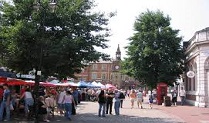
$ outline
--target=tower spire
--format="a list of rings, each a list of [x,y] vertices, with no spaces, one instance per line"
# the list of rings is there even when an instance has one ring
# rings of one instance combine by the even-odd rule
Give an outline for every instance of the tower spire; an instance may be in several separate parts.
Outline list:
[[[121,53],[119,43],[118,46],[116,53],[116,60],[119,60],[117,61],[121,60]]]

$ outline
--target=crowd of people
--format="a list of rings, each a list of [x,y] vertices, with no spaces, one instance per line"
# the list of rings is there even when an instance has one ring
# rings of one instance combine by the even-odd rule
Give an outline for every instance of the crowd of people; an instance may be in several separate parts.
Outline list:
[[[153,108],[153,104],[157,99],[157,94],[156,90],[149,91],[146,94],[146,91],[139,89],[137,90],[135,89],[123,91],[124,90],[119,90],[115,89],[115,90],[109,89],[105,90],[100,90],[100,93],[98,93],[98,101],[99,105],[98,114],[99,117],[105,117],[105,113],[106,114],[110,113],[108,114],[112,115],[112,108],[114,103],[114,107],[115,115],[119,115],[120,113],[120,108],[124,107],[123,106],[123,100],[125,99],[126,95],[129,100],[130,98],[130,103],[131,109],[133,109],[135,105],[135,101],[138,108],[143,109],[144,96],[145,98],[148,93],[148,98],[149,108],[151,109]],[[185,89],[184,91],[182,87],[178,95],[182,98],[181,99],[181,105],[184,105],[185,101]],[[177,98],[177,92],[175,89],[171,94],[172,98],[172,100],[171,100],[173,105],[176,106]]]
[[[108,114],[109,111],[109,114],[112,114],[112,110],[113,100],[114,98],[114,105],[115,115],[119,115],[120,113],[120,104],[122,107],[121,103],[121,99],[122,100],[126,97],[124,96],[124,98],[121,95],[125,95],[123,94],[124,93],[117,90],[114,90],[114,94],[113,91],[112,89],[109,89],[106,93],[105,90],[101,90],[99,94],[98,95],[98,101],[99,105],[98,116],[100,117],[102,117],[100,116],[105,117],[105,114]]]
[[[30,120],[34,120],[34,118],[37,106],[38,104],[38,113],[41,119],[46,122],[50,122],[49,117],[53,117],[55,112],[65,117],[71,121],[71,115],[76,115],[76,106],[82,101],[99,101],[99,111],[98,116],[105,116],[105,114],[112,114],[112,108],[114,103],[115,114],[118,115],[120,114],[119,109],[122,108],[123,100],[126,94],[124,91],[120,90],[109,89],[105,90],[98,88],[85,88],[79,89],[76,87],[39,87],[39,97],[34,99],[34,94],[33,87],[29,86],[22,86],[18,89],[15,87],[8,86],[7,84],[3,84],[0,88],[0,121],[9,121],[13,115],[18,115],[23,114],[26,119]]]
[[[135,89],[125,91],[116,89],[85,88],[79,89],[76,87],[40,87],[38,93],[39,93],[39,97],[35,99],[34,96],[33,88],[29,86],[21,86],[21,88],[16,90],[14,87],[10,87],[6,84],[3,84],[0,88],[0,121],[9,121],[11,116],[15,114],[19,115],[19,114],[23,113],[28,120],[33,120],[34,118],[35,111],[38,105],[38,113],[42,119],[42,120],[46,122],[50,122],[49,117],[51,116],[53,117],[55,112],[65,117],[71,121],[71,116],[76,114],[76,106],[82,101],[97,101],[99,105],[98,108],[98,117],[105,117],[106,113],[107,114],[113,115],[113,105],[114,107],[114,115],[120,115],[120,108],[123,108],[123,101],[127,95],[130,100],[130,107],[134,108],[135,101],[138,107],[142,109],[143,107],[144,96],[147,94],[141,90],[133,90]],[[153,93],[149,94],[148,92],[149,100],[149,105],[151,109],[152,107],[153,101],[156,97]],[[172,94],[172,100],[174,105],[176,105],[176,100],[177,94],[175,90]],[[184,104],[185,90],[184,92],[182,88],[180,94],[182,101],[182,105]]]
[[[36,111],[38,111],[39,116],[41,117],[43,121],[48,122],[50,122],[49,117],[49,115],[53,117],[55,112],[56,112],[64,116],[70,120],[71,120],[71,116],[72,114],[76,114],[75,107],[79,102],[79,93],[77,89],[78,88],[66,87],[59,87],[53,88],[55,87],[46,87],[48,88],[42,87],[41,86],[38,92],[40,97],[34,98],[34,93],[31,86],[22,86],[22,88],[17,92],[15,88],[14,87],[10,87],[6,84],[3,84],[0,88],[0,121],[9,121],[12,115],[18,115],[22,113],[26,116],[28,120],[34,120],[35,112]],[[36,110],[36,106],[38,106],[38,110]],[[37,102],[36,104],[34,103]]]
[[[143,90],[133,90],[135,89],[130,90],[122,91],[124,90],[120,90],[114,89],[116,90],[108,89],[106,90],[100,90],[100,93],[98,95],[98,101],[99,105],[98,114],[99,117],[105,117],[105,114],[109,114],[112,115],[112,108],[114,103],[114,107],[115,115],[119,115],[120,113],[120,108],[123,108],[123,101],[125,98],[126,97],[130,99],[131,105],[131,109],[135,107],[134,106],[135,101],[137,102],[137,106],[142,109],[143,107],[142,103],[144,99],[142,98],[146,95],[141,91]],[[149,99],[150,108],[152,108],[153,99],[155,99],[150,94]]]

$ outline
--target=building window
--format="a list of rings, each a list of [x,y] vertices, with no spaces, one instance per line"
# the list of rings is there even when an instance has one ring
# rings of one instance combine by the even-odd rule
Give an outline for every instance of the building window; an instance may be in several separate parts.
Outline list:
[[[102,64],[102,68],[100,69],[104,70],[107,70],[107,64]]]
[[[193,91],[197,90],[196,89],[196,83],[195,78],[197,77],[194,77],[193,80]]]
[[[115,77],[116,81],[118,78],[118,76],[116,74]]]
[[[193,86],[192,90],[195,91],[196,91],[196,87],[197,77],[197,64],[195,62],[193,66],[193,70],[195,74],[196,75],[192,78],[193,80],[192,79],[193,83],[193,85],[192,88]]]
[[[93,64],[92,66],[92,70],[97,70],[97,64]]]
[[[102,78],[101,76],[102,80],[104,80],[106,79],[106,74],[104,73],[102,73]]]
[[[92,79],[97,79],[97,73],[92,73]]]
[[[191,85],[192,87],[191,82],[191,78],[189,78],[188,81],[188,91],[191,91]]]

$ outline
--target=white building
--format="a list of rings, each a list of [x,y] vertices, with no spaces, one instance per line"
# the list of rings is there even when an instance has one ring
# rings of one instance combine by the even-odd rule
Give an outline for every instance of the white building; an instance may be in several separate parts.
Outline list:
[[[192,38],[189,41],[185,42],[184,43],[185,52],[186,56],[185,64],[187,69],[186,68],[186,72],[191,71],[193,71],[195,74],[196,75],[192,78],[188,78],[186,75],[184,80],[185,88],[187,93],[186,96],[187,102],[196,106],[203,107],[209,107],[209,27],[202,30],[196,32]]]

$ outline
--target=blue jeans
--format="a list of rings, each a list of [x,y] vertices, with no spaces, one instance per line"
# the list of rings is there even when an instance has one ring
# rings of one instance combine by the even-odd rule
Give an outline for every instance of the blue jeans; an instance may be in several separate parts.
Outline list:
[[[180,96],[181,100],[181,105],[184,105],[185,101],[185,96]]]
[[[105,113],[106,103],[99,103],[99,105],[98,116],[102,116],[100,115],[105,116]],[[101,113],[102,113],[102,114],[101,115]]]
[[[34,102],[33,98],[26,98],[25,101],[25,113],[28,113],[29,111],[29,106],[33,106]]]
[[[117,115],[121,114],[120,113],[119,111],[120,107],[120,101],[115,101],[114,106],[116,116]]]
[[[10,118],[10,105],[8,105],[7,106],[6,101],[2,101],[1,103],[0,112],[0,121],[4,120],[3,119],[4,108],[5,110],[6,108],[6,120],[8,120],[9,122]]]
[[[65,104],[59,103],[58,102],[58,107],[59,109],[64,110],[65,106]]]
[[[72,103],[67,103],[63,104],[65,105],[65,112],[66,110],[65,115],[67,118],[71,118],[72,110]]]

